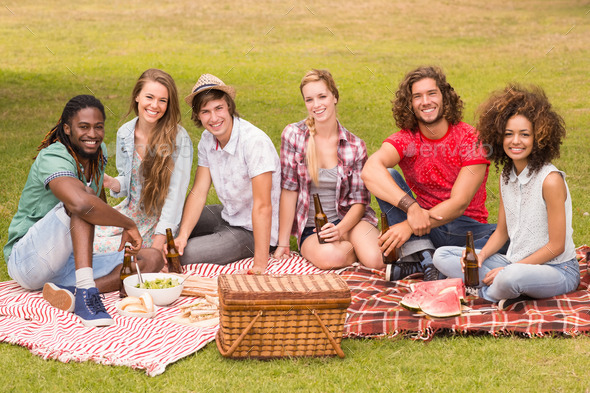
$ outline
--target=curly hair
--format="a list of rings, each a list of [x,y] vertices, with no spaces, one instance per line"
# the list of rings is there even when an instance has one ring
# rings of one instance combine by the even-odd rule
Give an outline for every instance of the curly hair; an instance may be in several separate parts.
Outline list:
[[[168,94],[168,100],[166,112],[158,121],[148,137],[148,143],[141,167],[143,182],[140,200],[140,204],[148,215],[160,215],[167,196],[174,164],[173,154],[176,150],[176,139],[181,116],[177,90],[174,80],[168,73],[158,69],[148,69],[140,76],[133,89],[129,109],[125,117],[132,111],[138,116],[138,103],[136,99],[147,82],[156,82],[166,87]]]
[[[306,162],[310,176],[315,185],[319,184],[319,173],[316,146],[314,137],[316,133],[315,124],[315,119],[310,115],[306,118],[305,122],[310,132],[306,152]],[[300,91],[303,97],[303,89],[305,85],[314,82],[323,81],[326,85],[328,89],[334,96],[339,101],[339,92],[335,82],[331,74],[328,70],[324,70],[312,69],[305,74],[300,84]]]
[[[531,122],[534,139],[532,151],[528,158],[527,166],[531,175],[560,155],[560,146],[566,134],[565,123],[562,117],[554,111],[544,91],[539,86],[532,86],[528,89],[516,84],[510,84],[504,89],[493,93],[476,111],[476,115],[479,119],[476,127],[479,132],[479,141],[488,149],[488,158],[495,162],[496,170],[503,164],[502,179],[507,183],[514,164],[504,150],[503,143],[506,124],[511,117],[521,114]]]
[[[392,108],[393,116],[396,122],[397,127],[415,132],[418,132],[418,121],[414,113],[412,105],[412,88],[414,83],[426,78],[430,78],[435,81],[443,97],[443,117],[451,124],[457,124],[462,118],[463,102],[460,97],[446,80],[446,77],[441,68],[434,66],[423,66],[409,72],[401,82],[395,96]]]

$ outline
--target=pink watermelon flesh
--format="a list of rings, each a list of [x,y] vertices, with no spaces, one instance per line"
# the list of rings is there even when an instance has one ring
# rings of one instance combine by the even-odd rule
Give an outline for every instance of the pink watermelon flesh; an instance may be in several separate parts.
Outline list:
[[[425,300],[433,296],[421,290],[416,290],[405,295],[400,302],[400,305],[412,311],[416,311],[420,310],[420,304]]]
[[[440,318],[461,315],[461,304],[458,291],[455,287],[449,287],[438,293],[437,295],[423,301],[420,306],[422,311],[430,316]]]
[[[421,290],[419,291],[425,292],[432,295],[436,295],[446,288],[451,287],[455,287],[457,291],[458,295],[460,299],[465,299],[465,288],[462,279],[458,278],[450,278],[448,279],[439,280],[424,282],[420,282],[412,285],[412,289],[415,291]]]

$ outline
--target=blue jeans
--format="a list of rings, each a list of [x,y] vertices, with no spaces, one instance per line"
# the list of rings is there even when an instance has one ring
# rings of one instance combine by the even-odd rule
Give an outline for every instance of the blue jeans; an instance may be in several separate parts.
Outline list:
[[[466,242],[466,231],[473,231],[475,247],[482,248],[496,228],[496,224],[487,224],[481,223],[469,217],[463,215],[448,223],[438,227],[432,228],[429,234],[422,236],[412,235],[409,240],[402,245],[401,250],[400,257],[407,256],[423,250],[434,249],[444,246],[465,246]],[[387,202],[377,198],[381,211],[386,213],[389,225],[391,226],[406,220],[407,216],[405,212]],[[398,186],[411,197],[413,196],[409,187],[399,172],[393,169],[389,169],[390,174]],[[507,250],[507,244],[503,249]]]
[[[61,285],[76,286],[75,265],[71,235],[70,217],[66,213],[62,203],[58,203],[54,208],[32,226],[24,236],[15,243],[7,262],[8,274],[24,288],[34,290],[42,288],[45,283],[50,282]],[[92,262],[94,280],[107,275],[123,262],[124,251],[99,254],[93,254]]]
[[[557,264],[547,264],[535,265],[512,263],[506,259],[505,255],[497,253],[485,259],[479,269],[480,287],[480,296],[491,302],[497,302],[503,299],[510,299],[525,295],[535,298],[547,298],[570,292],[576,289],[580,280],[579,265],[576,258]],[[446,276],[454,278],[464,278],[464,274],[461,270],[460,260],[465,247],[442,247],[435,252],[433,262],[437,269]],[[505,267],[497,275],[490,286],[483,285],[482,280],[489,271],[499,267]]]

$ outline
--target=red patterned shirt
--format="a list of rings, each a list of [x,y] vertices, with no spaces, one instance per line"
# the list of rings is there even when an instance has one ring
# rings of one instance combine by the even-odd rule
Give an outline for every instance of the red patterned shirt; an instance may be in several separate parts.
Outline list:
[[[284,130],[281,137],[281,187],[285,189],[298,192],[295,218],[291,233],[299,239],[307,221],[311,197],[309,192],[311,180],[305,161],[307,143],[310,133],[304,120],[297,123],[289,124]],[[339,139],[337,153],[338,157],[337,206],[338,217],[342,219],[353,204],[361,203],[367,206],[363,219],[376,226],[377,220],[374,212],[369,206],[371,197],[361,178],[361,173],[363,166],[367,159],[366,147],[364,141],[351,133],[338,123],[339,131]]]
[[[450,126],[446,134],[440,139],[434,140],[426,138],[421,132],[412,133],[408,130],[402,130],[389,136],[385,141],[392,144],[396,149],[401,159],[399,165],[403,172],[405,180],[416,196],[417,201],[424,209],[429,209],[450,198],[451,190],[461,169],[466,166],[489,163],[477,141],[476,131],[473,127],[463,122]],[[486,184],[488,173],[487,167],[483,181],[464,214],[482,223],[487,223],[488,213],[485,206],[486,194]]]

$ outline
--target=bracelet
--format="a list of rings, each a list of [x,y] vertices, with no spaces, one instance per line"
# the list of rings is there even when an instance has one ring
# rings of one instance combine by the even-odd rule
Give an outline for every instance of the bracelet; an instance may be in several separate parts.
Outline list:
[[[400,200],[397,207],[406,213],[408,212],[410,206],[414,204],[415,203],[417,203],[415,199],[406,194]]]
[[[286,247],[290,248],[290,245],[278,245],[275,247],[279,248],[277,247]]]

